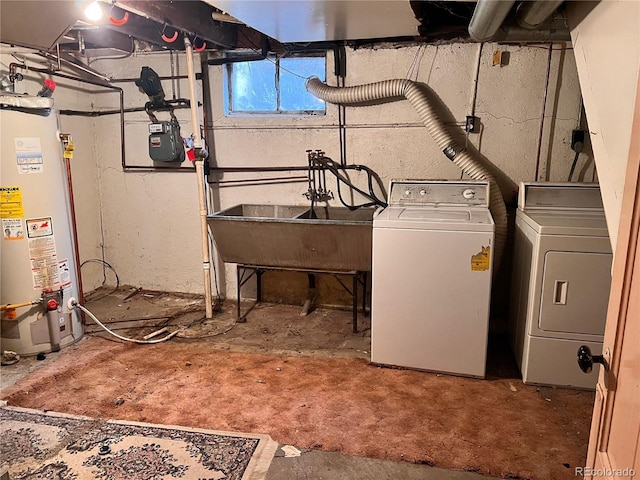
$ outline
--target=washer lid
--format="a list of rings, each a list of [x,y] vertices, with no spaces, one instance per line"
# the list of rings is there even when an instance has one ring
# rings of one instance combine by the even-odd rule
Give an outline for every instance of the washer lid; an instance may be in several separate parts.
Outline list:
[[[430,207],[420,206],[404,207],[398,206],[390,206],[381,211],[374,217],[373,228],[391,228],[433,230],[474,231],[494,232],[494,223],[488,209],[484,208],[453,207],[435,206]]]
[[[399,211],[398,216],[399,219],[415,220],[444,221],[455,221],[468,222],[471,218],[471,213],[467,210],[462,210],[458,211],[454,210],[446,211],[442,211],[430,209],[418,208],[406,208]]]

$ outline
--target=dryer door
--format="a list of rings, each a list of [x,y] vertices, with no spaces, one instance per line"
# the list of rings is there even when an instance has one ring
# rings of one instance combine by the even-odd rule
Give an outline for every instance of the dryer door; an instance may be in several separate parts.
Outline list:
[[[545,256],[539,324],[540,329],[551,332],[603,335],[606,317],[611,279],[612,254],[601,253],[548,251]]]

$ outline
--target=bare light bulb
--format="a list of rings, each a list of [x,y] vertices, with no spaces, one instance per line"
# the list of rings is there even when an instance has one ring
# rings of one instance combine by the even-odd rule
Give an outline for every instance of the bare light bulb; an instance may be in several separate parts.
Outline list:
[[[85,8],[84,13],[87,19],[91,21],[97,21],[101,19],[103,13],[98,1],[94,1]]]

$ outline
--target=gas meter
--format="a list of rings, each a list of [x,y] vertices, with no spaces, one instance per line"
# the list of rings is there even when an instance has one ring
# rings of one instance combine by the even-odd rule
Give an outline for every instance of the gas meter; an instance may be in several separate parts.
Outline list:
[[[156,162],[183,162],[185,158],[183,140],[181,136],[179,123],[173,112],[173,108],[164,98],[164,92],[161,83],[160,78],[154,70],[144,65],[141,71],[140,78],[135,82],[149,97],[150,101],[145,104],[145,110],[152,122],[149,126],[149,157]],[[170,121],[159,121],[153,111],[168,111],[171,117]]]
[[[171,121],[158,121],[154,114],[152,118],[153,123],[149,124],[149,155],[153,161],[160,162],[183,162],[185,159],[185,154],[183,142],[180,132],[180,127],[178,121],[171,111]]]

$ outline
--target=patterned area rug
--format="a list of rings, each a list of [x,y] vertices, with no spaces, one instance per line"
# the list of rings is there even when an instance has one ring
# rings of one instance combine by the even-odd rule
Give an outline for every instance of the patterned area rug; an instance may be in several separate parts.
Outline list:
[[[178,478],[204,480],[222,479],[229,480],[259,480],[264,479],[278,444],[265,435],[250,435],[130,422],[102,421],[89,418],[42,412],[14,407],[1,407],[0,412],[0,464],[9,471],[11,480],[34,479],[79,480],[154,480]]]

